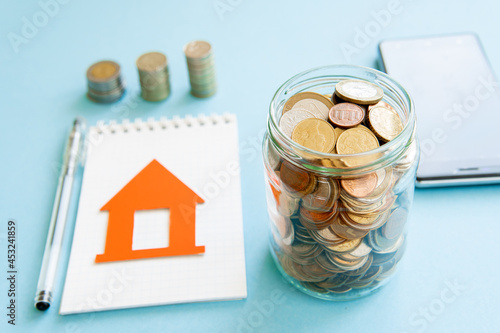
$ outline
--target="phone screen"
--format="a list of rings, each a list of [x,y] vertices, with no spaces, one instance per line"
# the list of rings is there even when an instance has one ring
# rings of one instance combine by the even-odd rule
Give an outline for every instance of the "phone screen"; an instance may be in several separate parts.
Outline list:
[[[379,46],[385,71],[400,82],[414,99],[417,121],[417,131],[421,148],[421,158],[417,174],[418,179],[446,177],[477,177],[483,175],[500,174],[500,93],[499,84],[492,71],[477,37],[472,34],[384,41]]]

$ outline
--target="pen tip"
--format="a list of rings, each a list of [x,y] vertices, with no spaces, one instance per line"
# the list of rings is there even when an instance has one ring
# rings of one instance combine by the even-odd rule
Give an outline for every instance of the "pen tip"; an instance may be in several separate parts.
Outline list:
[[[36,308],[40,311],[45,311],[50,307],[50,303],[46,302],[39,302],[35,304]]]
[[[85,118],[84,118],[80,116],[79,116],[75,118],[73,125],[76,126],[84,126],[86,122]]]

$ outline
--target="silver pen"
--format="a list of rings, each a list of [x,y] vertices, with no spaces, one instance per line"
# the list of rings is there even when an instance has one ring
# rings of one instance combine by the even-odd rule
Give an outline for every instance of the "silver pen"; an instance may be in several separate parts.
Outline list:
[[[63,238],[72,191],[75,171],[77,170],[82,148],[85,126],[85,122],[83,118],[76,118],[67,142],[64,155],[56,194],[50,224],[37,289],[35,300],[35,306],[39,311],[44,311],[49,308],[53,298],[53,293]]]

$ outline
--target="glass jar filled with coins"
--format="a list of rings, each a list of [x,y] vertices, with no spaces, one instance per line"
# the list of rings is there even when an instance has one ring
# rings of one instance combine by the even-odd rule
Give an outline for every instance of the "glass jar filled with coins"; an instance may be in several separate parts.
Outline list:
[[[351,300],[370,294],[382,287],[393,275],[404,253],[407,239],[406,230],[408,215],[413,198],[415,178],[419,155],[414,109],[411,98],[402,86],[384,73],[363,67],[342,65],[314,69],[295,76],[282,85],[274,96],[270,106],[267,131],[263,145],[267,200],[271,231],[270,239],[273,258],[284,277],[300,290],[310,295],[327,300]]]

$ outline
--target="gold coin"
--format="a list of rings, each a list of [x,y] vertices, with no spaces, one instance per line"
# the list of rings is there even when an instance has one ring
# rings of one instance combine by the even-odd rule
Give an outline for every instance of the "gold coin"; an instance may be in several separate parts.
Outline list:
[[[194,41],[190,42],[184,46],[184,52],[187,58],[190,59],[202,59],[210,55],[212,50],[211,46],[208,42],[204,41]]]
[[[347,130],[339,127],[335,127],[334,129],[337,140],[344,131]],[[358,125],[353,128],[358,128],[370,131],[369,128],[366,127],[362,125]],[[334,147],[334,150],[330,153],[335,153],[336,155],[336,150]]]
[[[102,61],[94,64],[88,69],[87,76],[90,81],[94,81],[98,82],[107,81],[112,79],[119,74],[120,66],[116,63],[112,61]]]
[[[395,138],[403,129],[403,125],[400,118],[398,114],[390,109],[382,106],[378,106],[371,109],[368,116],[368,121],[370,126],[375,134],[381,139],[385,141],[389,141]]]
[[[309,112],[314,114],[318,118],[326,120],[328,116],[329,111],[333,104],[329,99],[322,95],[317,93],[311,92],[302,92],[294,95],[288,99],[283,108],[283,114],[296,107],[301,108],[305,108]]]
[[[380,146],[377,138],[370,130],[359,128],[352,128],[343,132],[337,142],[337,154],[356,154],[368,151],[370,151]],[[348,167],[354,167],[367,164],[378,158],[380,154],[370,154],[372,155],[361,156],[345,157],[340,160]]]
[[[371,132],[371,130],[365,126],[363,125],[358,125],[355,127],[354,128],[364,129],[362,130],[369,130],[367,131]]]
[[[382,106],[387,108],[395,112],[396,112],[392,106],[386,102],[382,101],[381,101],[376,104],[370,105],[369,105],[367,110],[369,111],[373,108],[375,107]]]
[[[335,131],[331,125],[324,120],[315,118],[310,118],[300,121],[292,132],[292,140],[305,147],[320,152],[327,153],[331,152],[335,145],[336,141]]]
[[[379,86],[367,81],[350,79],[348,80],[344,80],[337,83],[335,89],[335,93],[342,99],[346,101],[358,104],[365,105],[375,104],[379,102],[383,97],[383,90]]]
[[[380,215],[379,214],[367,215],[360,215],[354,214],[350,212],[348,212],[346,213],[349,218],[350,219],[356,223],[363,225],[369,225],[374,223]]]
[[[142,55],[137,59],[136,64],[139,71],[150,72],[154,72],[163,69],[167,64],[167,59],[165,55],[161,53],[157,52],[150,52]]]
[[[336,127],[334,128],[335,134],[337,138],[337,140],[344,131],[345,133],[345,129],[343,129],[339,127]]]
[[[365,152],[375,149],[380,146],[377,138],[371,131],[359,128],[352,128],[343,132],[338,139],[337,146],[337,152],[340,154],[355,154]]]
[[[359,244],[360,244],[362,239],[360,238],[356,238],[358,239],[347,240],[337,245],[329,246],[327,246],[328,249],[334,252],[344,253],[346,252],[350,252],[356,249]]]

